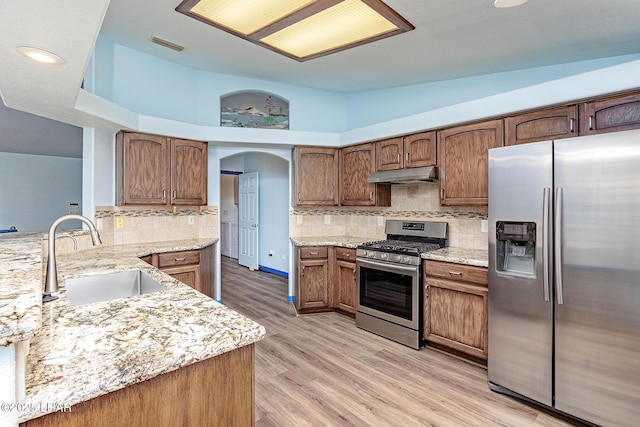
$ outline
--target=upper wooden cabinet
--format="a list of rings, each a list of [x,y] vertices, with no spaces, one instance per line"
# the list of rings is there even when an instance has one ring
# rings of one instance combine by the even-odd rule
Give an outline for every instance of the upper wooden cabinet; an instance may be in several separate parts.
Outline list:
[[[126,132],[119,132],[116,138],[116,205],[207,205],[207,143],[174,139],[161,136]]]
[[[376,171],[382,171],[395,170],[399,169],[428,166],[432,166],[436,164],[436,131],[430,131],[417,134],[383,140],[376,142]]]
[[[578,105],[570,105],[526,113],[515,116],[505,118],[505,146],[513,145],[578,136]]]
[[[636,129],[640,128],[640,94],[639,93],[593,101],[584,104],[584,119],[581,125],[581,134],[588,135]]]
[[[293,148],[294,174],[294,206],[313,205],[338,205],[339,155],[339,150],[335,148],[311,147],[301,147],[297,146]]]
[[[386,185],[370,183],[367,180],[370,174],[375,171],[375,147],[373,143],[368,143],[344,148],[340,150],[340,203],[344,206],[391,206],[391,190],[390,185]]]
[[[438,146],[438,163],[440,170],[440,201],[442,205],[488,205],[488,149],[503,146],[503,123],[501,119],[450,128],[438,132],[437,142]]]

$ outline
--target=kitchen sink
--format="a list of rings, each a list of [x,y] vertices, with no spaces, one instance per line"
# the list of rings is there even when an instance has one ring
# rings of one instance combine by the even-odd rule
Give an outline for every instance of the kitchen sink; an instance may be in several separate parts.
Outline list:
[[[167,290],[167,287],[139,269],[126,271],[74,278],[65,280],[65,285],[68,297],[71,305],[76,306],[134,296]]]

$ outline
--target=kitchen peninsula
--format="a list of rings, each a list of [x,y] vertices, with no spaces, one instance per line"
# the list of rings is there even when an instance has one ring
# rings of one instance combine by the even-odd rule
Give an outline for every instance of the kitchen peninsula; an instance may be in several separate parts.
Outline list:
[[[0,238],[0,342],[3,346],[28,341],[24,405],[16,420],[27,425],[99,425],[96,420],[114,425],[134,424],[141,420],[152,425],[173,425],[189,420],[194,426],[205,421],[224,425],[229,419],[240,425],[250,425],[254,418],[254,344],[266,335],[263,327],[151,266],[138,258],[155,253],[200,249],[213,245],[218,239],[198,239],[126,245],[104,245],[58,257],[58,272],[61,288],[57,300],[41,305],[42,281],[42,233],[21,233],[16,236]],[[71,307],[64,286],[67,278],[123,271],[140,269],[167,287],[166,291]],[[70,406],[70,411],[49,413]]]

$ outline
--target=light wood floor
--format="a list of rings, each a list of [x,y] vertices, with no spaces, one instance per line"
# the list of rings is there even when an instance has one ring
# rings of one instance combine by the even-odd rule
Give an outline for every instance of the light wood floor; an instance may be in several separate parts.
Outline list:
[[[231,259],[222,256],[222,293],[223,303],[263,325],[267,331],[267,337],[256,344],[256,426],[545,426],[561,426],[578,425],[489,390],[486,370],[431,349],[417,351],[357,328],[353,319],[334,313],[303,315],[297,316],[287,300],[287,280],[278,276],[260,271],[251,272]]]

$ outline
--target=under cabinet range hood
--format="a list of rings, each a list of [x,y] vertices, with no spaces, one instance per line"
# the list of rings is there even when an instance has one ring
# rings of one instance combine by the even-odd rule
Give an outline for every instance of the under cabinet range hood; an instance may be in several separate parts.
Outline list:
[[[425,167],[402,169],[388,171],[374,172],[368,178],[368,183],[393,184],[401,184],[423,182],[437,182],[438,178],[438,168],[433,166]]]

